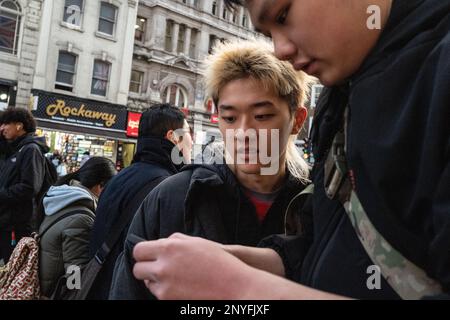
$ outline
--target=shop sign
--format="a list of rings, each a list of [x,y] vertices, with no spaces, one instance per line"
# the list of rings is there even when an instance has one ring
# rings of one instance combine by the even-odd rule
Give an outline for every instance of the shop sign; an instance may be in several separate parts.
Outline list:
[[[141,113],[128,112],[127,132],[127,136],[132,137],[138,137],[140,119],[142,115]]]
[[[127,113],[126,108],[122,106],[74,97],[37,90],[32,90],[32,96],[30,102],[30,106],[32,107],[34,116],[39,119],[70,124],[72,125],[85,126],[108,130],[120,131],[124,131],[126,122]]]
[[[217,114],[213,114],[212,116],[211,114],[211,123],[218,123],[219,121],[219,116]]]

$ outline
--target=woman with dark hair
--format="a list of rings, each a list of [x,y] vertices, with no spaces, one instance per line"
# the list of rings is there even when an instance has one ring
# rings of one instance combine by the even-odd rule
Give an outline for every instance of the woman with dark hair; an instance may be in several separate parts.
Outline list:
[[[100,157],[92,157],[80,169],[61,178],[49,190],[43,200],[40,211],[45,215],[39,231],[40,237],[40,278],[42,295],[50,297],[56,288],[59,279],[64,276],[70,266],[82,268],[89,262],[89,251],[88,247],[90,234],[94,221],[96,208],[98,199],[107,182],[117,173],[113,163],[108,159]]]

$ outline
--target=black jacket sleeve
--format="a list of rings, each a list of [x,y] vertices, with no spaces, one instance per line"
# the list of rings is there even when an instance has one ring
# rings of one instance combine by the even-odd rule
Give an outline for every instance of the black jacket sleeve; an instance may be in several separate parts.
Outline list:
[[[37,145],[33,144],[29,144],[23,148],[24,149],[17,154],[17,168],[20,178],[17,183],[0,190],[0,202],[10,205],[16,205],[21,203],[24,201],[28,201],[40,192],[45,174],[45,161],[44,156]]]
[[[124,245],[124,249],[117,259],[112,280],[109,299],[112,300],[138,300],[155,299],[145,285],[144,282],[136,279],[133,274],[133,269],[135,262],[133,255],[134,246],[141,241],[154,240],[159,238],[159,218],[160,212],[159,191],[156,187],[147,197],[142,204],[135,215],[127,234]]]

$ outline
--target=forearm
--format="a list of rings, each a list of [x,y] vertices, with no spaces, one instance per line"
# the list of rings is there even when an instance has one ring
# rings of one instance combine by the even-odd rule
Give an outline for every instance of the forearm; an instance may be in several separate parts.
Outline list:
[[[240,296],[236,299],[253,300],[346,300],[351,298],[345,297],[307,287],[269,273],[261,270],[257,270],[253,269],[245,278],[246,285],[241,287],[242,291],[235,293]]]
[[[285,269],[281,257],[274,250],[267,248],[259,248],[249,247],[237,245],[224,245],[224,249],[245,263],[257,269],[263,270],[276,275],[283,277],[285,276]]]

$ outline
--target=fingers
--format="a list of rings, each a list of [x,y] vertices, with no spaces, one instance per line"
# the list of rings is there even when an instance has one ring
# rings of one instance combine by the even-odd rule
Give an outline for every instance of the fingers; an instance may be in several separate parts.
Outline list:
[[[152,261],[150,262],[138,262],[134,265],[133,269],[133,273],[137,280],[146,280],[150,282],[158,282],[158,278],[157,276],[158,272],[157,267],[158,269],[157,262]]]
[[[139,262],[140,261],[153,261],[157,259],[159,252],[161,249],[166,239],[158,239],[160,240],[150,241],[141,242],[137,244],[136,244],[133,250],[133,256],[135,260],[135,261]]]
[[[172,234],[169,238],[170,239],[178,239],[185,240],[194,239],[194,237],[188,236],[184,234],[180,233],[176,233]]]

